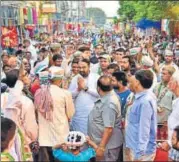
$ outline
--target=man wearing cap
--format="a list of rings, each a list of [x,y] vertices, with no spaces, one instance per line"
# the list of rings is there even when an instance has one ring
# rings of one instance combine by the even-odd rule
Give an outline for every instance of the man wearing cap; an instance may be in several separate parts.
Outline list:
[[[99,57],[99,63],[95,65],[91,68],[91,71],[94,73],[96,73],[101,76],[102,75],[107,74],[108,69],[107,69],[109,65],[111,62],[111,57],[106,53],[101,53]]]
[[[160,73],[165,65],[170,65],[174,67],[176,71],[178,70],[178,66],[173,62],[174,58],[173,52],[169,50],[165,50],[165,56],[164,54],[165,58],[165,62],[163,62],[163,63],[159,65],[160,71]]]
[[[36,90],[40,88],[39,77],[38,78],[39,73],[48,69],[49,63],[49,59],[47,56],[44,60],[38,63],[37,64],[34,68],[34,71],[35,77],[32,83],[31,82],[31,86],[30,90],[32,94],[35,94]]]
[[[142,67],[142,69],[149,70],[153,73],[153,83],[151,89],[152,89],[156,86],[157,82],[157,76],[153,69],[154,62],[153,61],[150,57],[151,56],[143,56],[141,61]]]
[[[52,154],[52,147],[58,144],[61,144],[65,142],[65,139],[69,132],[69,122],[71,119],[74,113],[74,106],[71,93],[69,91],[59,88],[60,84],[61,85],[64,74],[64,70],[61,68],[62,69],[57,68],[53,68],[50,72],[50,79],[48,71],[43,72],[39,73],[41,84],[42,84],[41,89],[37,90],[37,91],[34,98],[35,98],[35,105],[38,112],[39,132],[39,143],[40,147],[39,154],[39,161],[54,161],[54,158]],[[49,78],[51,81],[51,85],[48,80]]]
[[[54,55],[55,54],[60,54],[61,52],[61,44],[59,43],[52,43],[50,46],[52,54]]]

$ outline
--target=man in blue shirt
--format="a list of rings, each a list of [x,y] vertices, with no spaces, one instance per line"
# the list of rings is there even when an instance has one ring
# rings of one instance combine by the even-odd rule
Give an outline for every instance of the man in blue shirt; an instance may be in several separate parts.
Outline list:
[[[125,112],[124,108],[126,104],[126,101],[131,92],[129,88],[127,86],[127,79],[126,74],[122,71],[117,71],[119,72],[115,72],[111,75],[113,76],[112,79],[112,84],[116,92],[120,99],[121,107],[121,112],[123,119],[125,116]]]
[[[153,161],[155,157],[156,147],[156,142],[157,120],[157,107],[156,98],[152,91],[148,89],[152,86],[153,80],[153,75],[151,71],[147,70],[141,70],[136,72],[135,76],[131,76],[134,78],[129,80],[130,87],[133,87],[133,91],[135,91],[135,99],[133,104],[130,110],[128,118],[128,124],[126,128],[126,132],[125,136],[126,142],[126,147],[129,148],[131,161]]]

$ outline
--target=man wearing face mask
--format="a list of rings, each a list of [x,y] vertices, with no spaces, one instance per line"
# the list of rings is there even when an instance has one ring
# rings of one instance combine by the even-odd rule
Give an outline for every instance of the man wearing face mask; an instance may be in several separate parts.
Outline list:
[[[89,136],[98,146],[96,153],[97,160],[110,161],[115,161],[118,159],[119,153],[122,147],[123,139],[123,137],[121,127],[121,108],[120,103],[114,91],[111,83],[112,83],[111,77],[107,76],[102,76],[98,79],[97,86],[97,90],[100,96],[100,98],[96,101],[93,109],[89,115],[88,122],[88,134]]]

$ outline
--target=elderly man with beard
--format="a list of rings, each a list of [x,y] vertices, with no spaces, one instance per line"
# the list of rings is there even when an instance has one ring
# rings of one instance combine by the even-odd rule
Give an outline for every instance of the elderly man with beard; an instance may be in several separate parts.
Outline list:
[[[175,71],[174,67],[170,66],[165,66],[162,70],[162,78],[161,82],[156,85],[154,89],[154,93],[156,94],[157,99],[157,103],[158,109],[157,107],[158,121],[158,140],[163,140],[168,137],[166,131],[167,133],[166,125],[168,118],[172,111],[172,103],[175,98],[175,96],[173,92],[168,88],[168,84],[172,76]]]
[[[175,72],[170,80],[169,84],[168,85],[169,89],[176,95],[176,99],[173,101],[172,112],[169,117],[168,120],[168,142],[166,142],[162,143],[161,148],[167,151],[170,150],[169,154],[169,158],[175,161],[178,161],[179,159],[179,151],[173,148],[171,148],[172,146],[172,135],[174,131],[174,130],[179,124],[179,117],[178,119],[179,115],[179,72]]]
[[[87,126],[88,116],[93,107],[94,107],[94,103],[98,97],[99,96],[97,92],[97,81],[99,77],[99,75],[90,72],[90,61],[87,59],[83,59],[78,63],[79,67],[79,74],[77,74],[71,81],[71,85],[70,83],[69,89],[72,93],[73,98],[75,106],[75,113],[72,119],[71,125],[71,129],[74,131],[80,131],[86,135],[87,135]]]

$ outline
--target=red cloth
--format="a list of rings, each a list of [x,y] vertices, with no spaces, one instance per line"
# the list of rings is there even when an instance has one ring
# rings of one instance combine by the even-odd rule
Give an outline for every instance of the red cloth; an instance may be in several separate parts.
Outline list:
[[[2,41],[1,43],[2,47],[16,47],[18,45],[18,41],[17,36],[18,36],[17,32],[17,28],[15,27],[2,27],[2,36],[1,41]]]
[[[26,15],[27,15],[27,8],[23,8],[23,14]]]
[[[36,80],[35,82],[34,80],[34,84],[33,82],[30,89],[30,91],[34,96],[36,92],[40,87],[40,84],[38,80]]]
[[[159,147],[156,152],[156,156],[154,160],[155,161],[168,161],[168,152],[165,151],[160,149]]]
[[[157,135],[157,140],[167,140],[168,138],[168,127],[166,126],[158,126]]]

